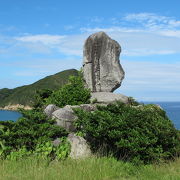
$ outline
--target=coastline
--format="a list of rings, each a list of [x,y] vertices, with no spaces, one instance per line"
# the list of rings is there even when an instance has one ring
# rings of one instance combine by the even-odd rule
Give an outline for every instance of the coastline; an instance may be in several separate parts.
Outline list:
[[[16,105],[8,105],[4,107],[0,107],[0,110],[5,110],[14,111],[18,111],[18,109],[31,110],[32,108],[32,107],[19,104],[14,104]]]

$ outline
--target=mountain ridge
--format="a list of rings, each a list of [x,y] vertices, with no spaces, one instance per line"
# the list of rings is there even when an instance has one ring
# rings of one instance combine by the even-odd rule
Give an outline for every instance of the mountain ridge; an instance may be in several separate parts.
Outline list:
[[[6,88],[0,89],[0,105],[1,109],[5,107],[8,107],[6,108],[16,105],[21,105],[25,107],[30,107],[33,103],[35,99],[35,95],[37,90],[47,89],[54,90],[55,90],[61,87],[68,82],[69,77],[72,76],[76,76],[78,75],[78,71],[75,69],[68,69],[70,70],[65,70],[57,73],[53,75],[46,76],[46,77],[35,82],[29,85],[25,85],[11,89]]]

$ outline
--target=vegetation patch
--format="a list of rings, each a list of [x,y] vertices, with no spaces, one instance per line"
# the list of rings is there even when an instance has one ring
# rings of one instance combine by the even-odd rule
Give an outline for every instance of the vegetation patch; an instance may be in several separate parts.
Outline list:
[[[65,85],[57,91],[53,92],[49,97],[46,102],[46,104],[54,104],[60,107],[64,107],[66,105],[75,105],[86,104],[90,103],[90,96],[91,98],[90,90],[85,88],[84,87],[83,79],[82,78],[80,74],[78,77],[71,76],[69,79],[69,83]]]
[[[118,102],[115,104],[111,104],[106,107],[99,106],[97,111],[91,112],[84,111],[80,109],[76,109],[75,112],[78,117],[76,124],[77,130],[83,134],[90,144],[93,151],[97,153],[98,151],[103,155],[112,155],[118,159],[129,160],[135,162],[152,163],[163,159],[167,159],[172,158],[177,155],[180,151],[180,141],[178,133],[171,121],[169,120],[164,111],[155,105],[142,105],[136,106],[126,105],[122,103]]]
[[[75,123],[77,130],[76,134],[83,136],[89,143],[93,152],[102,156],[111,156],[119,160],[130,161],[136,163],[145,163],[145,164],[173,158],[179,155],[180,149],[180,144],[179,133],[166,115],[165,111],[155,105],[143,105],[138,103],[131,97],[129,106],[119,102],[105,106],[98,106],[96,111],[92,112],[89,112],[78,109],[74,110],[78,118],[78,119]],[[65,159],[70,152],[70,146],[66,139],[68,134],[63,128],[55,125],[55,121],[47,118],[43,112],[44,107],[48,104],[54,104],[60,107],[64,107],[66,105],[76,105],[89,103],[90,95],[90,91],[84,87],[82,76],[80,74],[79,76],[70,78],[68,83],[56,91],[48,90],[40,90],[36,96],[36,101],[32,110],[25,111],[21,111],[23,115],[17,122],[5,121],[7,122],[0,122],[0,157],[3,159],[20,159],[27,156],[38,156],[51,159]],[[58,138],[61,144],[53,146],[52,141]]]
[[[32,155],[45,157],[52,159],[63,159],[67,157],[70,152],[70,145],[66,139],[68,133],[65,129],[55,125],[55,120],[47,118],[43,112],[44,106],[49,103],[53,103],[61,107],[68,105],[84,104],[89,102],[90,95],[90,91],[84,88],[83,81],[81,76],[73,76],[69,78],[69,83],[68,83],[58,90],[54,91],[46,89],[37,91],[36,100],[33,106],[34,108],[31,110],[21,110],[22,116],[20,119],[15,122],[9,121],[0,121],[0,157],[4,159],[17,159]],[[53,146],[52,141],[59,138],[60,142],[59,146]]]
[[[57,138],[64,138],[66,137],[68,133],[62,128],[55,125],[55,121],[50,119],[47,119],[45,115],[41,112],[37,110],[33,109],[34,110],[25,111],[21,111],[22,115],[24,116],[17,121],[18,122],[6,121],[1,121],[0,124],[0,152],[1,158],[6,159],[15,159],[23,157],[29,155],[34,154],[38,154],[38,153],[44,156],[46,155],[48,157],[54,158],[55,154],[57,153],[56,150],[58,151],[58,147],[55,150],[52,144],[52,141]],[[63,145],[62,142],[61,145]]]
[[[158,165],[152,164],[154,165],[144,165],[136,166],[130,163],[119,161],[114,158],[110,157],[104,157],[98,158],[94,157],[86,159],[77,160],[67,159],[63,161],[53,161],[49,162],[48,160],[42,158],[32,157],[24,158],[19,161],[0,160],[0,176],[2,180],[6,180],[15,179],[22,180],[26,179],[31,180],[33,179],[38,180],[84,180],[128,180],[126,179],[133,180],[180,180],[180,159],[176,159],[174,162],[170,162],[166,164],[162,163]]]

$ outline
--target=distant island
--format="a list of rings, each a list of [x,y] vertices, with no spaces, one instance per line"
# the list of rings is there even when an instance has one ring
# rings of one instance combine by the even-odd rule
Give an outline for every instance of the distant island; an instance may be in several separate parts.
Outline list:
[[[37,90],[41,90],[45,89],[56,90],[61,87],[68,82],[69,77],[72,76],[76,76],[78,75],[78,71],[75,69],[68,69],[70,70],[65,70],[61,72],[57,73],[53,75],[48,76],[32,84],[19,87],[12,89],[5,88],[1,89],[0,90],[0,109],[13,110],[17,110],[18,108],[31,109],[31,107],[35,99],[35,95]]]

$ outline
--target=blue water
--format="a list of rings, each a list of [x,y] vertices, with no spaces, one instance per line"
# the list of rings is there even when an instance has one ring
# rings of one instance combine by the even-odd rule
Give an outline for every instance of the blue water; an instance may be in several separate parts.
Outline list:
[[[14,111],[0,110],[0,121],[4,121],[9,120],[15,121],[22,116],[21,115],[19,112]]]
[[[172,120],[176,128],[180,130],[180,102],[145,102],[145,104],[149,103],[156,104],[160,105],[166,112],[169,118],[170,119]]]

